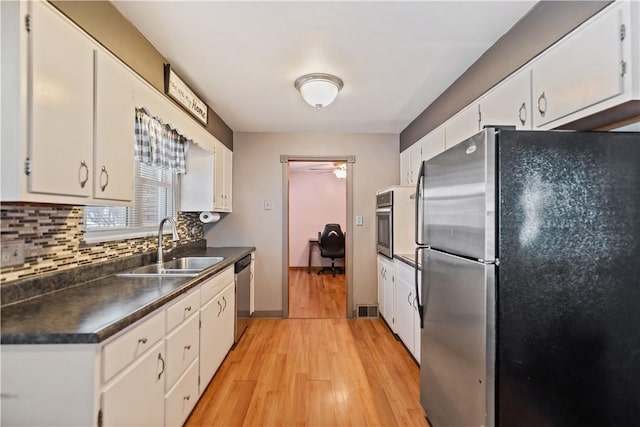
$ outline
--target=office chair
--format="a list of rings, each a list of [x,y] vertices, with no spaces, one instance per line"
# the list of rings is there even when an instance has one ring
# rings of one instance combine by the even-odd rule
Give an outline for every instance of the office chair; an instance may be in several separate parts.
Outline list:
[[[326,271],[331,271],[335,278],[336,272],[344,273],[343,267],[336,267],[334,263],[336,258],[345,258],[345,237],[341,229],[339,224],[326,224],[322,233],[318,232],[318,244],[321,257],[326,258],[331,258],[331,267],[323,267],[318,273],[318,275]]]

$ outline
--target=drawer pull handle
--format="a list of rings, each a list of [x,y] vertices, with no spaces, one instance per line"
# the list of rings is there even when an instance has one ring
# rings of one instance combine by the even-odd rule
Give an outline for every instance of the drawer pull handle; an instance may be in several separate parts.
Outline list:
[[[101,169],[100,178],[100,187],[102,192],[104,192],[109,183],[109,175],[105,166],[103,165]],[[103,175],[106,176],[106,181],[103,185],[102,182],[102,177]]]
[[[189,344],[185,346],[184,345],[185,350],[189,350],[191,349],[191,345]]]
[[[184,310],[190,312],[192,308],[193,307],[189,306],[187,308],[186,306]]]
[[[523,102],[519,110],[519,119],[522,125],[524,126],[526,123],[526,106],[525,102]]]
[[[162,369],[160,373],[158,375],[158,380],[160,379],[165,370],[165,362],[163,358],[162,357],[161,353],[158,353],[158,360],[162,362]]]
[[[79,169],[78,173],[78,177],[81,188],[84,188],[89,178],[89,169],[85,161],[81,160],[80,168]],[[82,175],[84,170],[84,178]]]
[[[184,400],[188,401],[189,399],[190,401],[190,395],[186,395],[185,397],[184,395]]]
[[[537,103],[539,112],[542,117],[544,117],[547,109],[547,102],[545,93],[543,92],[539,97]]]
[[[145,344],[147,343],[148,339],[144,337],[142,339],[141,337],[138,341],[138,343]]]

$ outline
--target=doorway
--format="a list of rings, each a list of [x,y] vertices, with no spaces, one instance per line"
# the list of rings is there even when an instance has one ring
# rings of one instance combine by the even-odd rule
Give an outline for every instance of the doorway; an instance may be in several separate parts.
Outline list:
[[[286,164],[286,231],[286,288],[283,306],[287,318],[340,318],[349,317],[350,277],[348,258],[350,234],[349,214],[350,206],[348,159],[344,158],[338,159],[331,158],[291,159]],[[345,237],[345,257],[332,260],[336,271],[330,271],[332,262],[330,258],[321,257],[318,236],[323,230],[326,224],[338,224]]]

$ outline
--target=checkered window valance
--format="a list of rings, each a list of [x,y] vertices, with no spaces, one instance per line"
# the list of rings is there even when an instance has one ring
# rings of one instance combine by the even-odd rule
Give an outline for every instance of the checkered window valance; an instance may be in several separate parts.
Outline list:
[[[186,170],[185,149],[187,138],[180,134],[174,129],[157,118],[150,115],[146,109],[136,109],[135,122],[135,158],[138,162],[168,170],[174,171],[175,173],[184,174]]]

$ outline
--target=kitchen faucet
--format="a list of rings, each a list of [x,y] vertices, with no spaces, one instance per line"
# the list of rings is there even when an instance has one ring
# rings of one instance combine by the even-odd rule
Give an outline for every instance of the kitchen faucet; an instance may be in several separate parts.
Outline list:
[[[163,237],[163,229],[164,223],[168,221],[170,223],[172,230],[172,236],[173,244],[171,248],[166,252],[168,253],[175,249],[179,240],[176,223],[174,219],[168,216],[162,219],[159,224],[158,231],[158,240],[157,259],[157,263],[159,264],[163,263],[163,247],[162,243]]]

